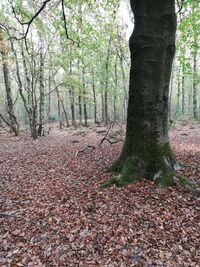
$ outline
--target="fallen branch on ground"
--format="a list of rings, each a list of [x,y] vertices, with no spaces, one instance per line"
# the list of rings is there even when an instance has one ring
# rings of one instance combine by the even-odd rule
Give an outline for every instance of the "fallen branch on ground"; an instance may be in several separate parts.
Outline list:
[[[99,147],[104,143],[102,142],[106,141],[112,145],[113,144],[115,144],[119,142],[125,142],[123,141],[125,140],[116,138],[117,135],[122,133],[123,129],[121,128],[123,127],[118,124],[120,123],[113,121],[115,122],[111,122],[104,136],[101,140],[99,144],[98,143],[97,147],[92,145],[88,145],[82,149],[77,151],[76,153],[76,157],[81,153],[83,153],[86,149],[90,148],[95,149],[98,147]],[[116,124],[120,126],[120,130],[116,131],[118,132],[113,133],[113,135],[109,135],[110,129],[111,130],[114,126],[114,124]],[[109,136],[109,139],[108,137]]]
[[[82,149],[77,151],[75,156],[77,157],[80,153],[82,153],[88,149],[88,148],[95,149],[96,149],[96,147],[92,145],[88,145],[86,146]]]
[[[10,217],[14,216],[19,212],[26,210],[27,209],[19,209],[21,210],[16,210],[5,212],[0,212],[0,216],[6,216]]]
[[[123,143],[123,140],[115,138],[115,136],[119,134],[120,133],[122,133],[122,129],[123,130],[121,125],[118,124],[120,123],[113,121],[115,122],[111,122],[104,137],[103,137],[98,146],[100,146],[104,141],[108,141],[110,144],[114,144],[119,142],[122,141]],[[120,131],[118,131],[114,134],[109,136],[111,138],[108,138],[109,133],[112,128],[113,128],[116,123],[120,128]],[[114,139],[114,141],[112,141],[110,140]]]

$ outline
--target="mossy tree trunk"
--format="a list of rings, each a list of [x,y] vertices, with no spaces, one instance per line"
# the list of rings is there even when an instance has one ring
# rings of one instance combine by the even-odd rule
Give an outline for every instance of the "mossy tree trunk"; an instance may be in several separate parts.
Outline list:
[[[176,25],[175,0],[131,0],[131,5],[135,19],[135,27],[132,35],[130,39],[131,65],[130,76],[129,98],[127,120],[127,127],[125,143],[120,157],[113,165],[111,169],[118,172],[118,176],[112,179],[112,183],[123,186],[136,181],[141,178],[146,178],[153,181],[160,186],[169,186],[174,184],[174,172],[176,168],[176,160],[170,147],[168,135],[168,101],[170,77],[175,50],[175,39]]]

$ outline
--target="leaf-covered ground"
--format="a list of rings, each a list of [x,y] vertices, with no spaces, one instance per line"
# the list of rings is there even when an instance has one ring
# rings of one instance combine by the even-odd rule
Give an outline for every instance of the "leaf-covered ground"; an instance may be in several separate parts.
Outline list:
[[[100,189],[100,183],[111,177],[105,170],[118,156],[122,145],[121,143],[111,145],[107,142],[97,149],[88,149],[76,157],[76,152],[87,144],[97,145],[103,136],[88,128],[85,136],[75,134],[78,130],[53,131],[47,136],[34,141],[26,135],[17,138],[5,133],[0,133],[0,266],[21,266],[36,267],[47,266],[82,266],[87,267],[104,266],[115,267],[139,266],[154,266],[179,267],[200,266],[200,198],[181,188],[160,189],[150,182],[144,180],[134,185],[119,189],[114,186],[106,189]],[[170,132],[173,147],[179,161],[186,166],[181,172],[195,182],[200,184],[200,125],[178,125],[176,129]]]

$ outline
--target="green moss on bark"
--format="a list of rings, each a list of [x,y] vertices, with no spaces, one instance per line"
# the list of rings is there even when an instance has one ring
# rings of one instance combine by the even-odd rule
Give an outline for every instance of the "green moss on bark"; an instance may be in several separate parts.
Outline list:
[[[122,187],[138,181],[139,179],[144,178],[155,182],[158,186],[163,187],[167,187],[171,186],[175,184],[174,179],[174,167],[176,164],[176,160],[171,149],[169,144],[165,144],[167,145],[161,146],[157,145],[148,150],[148,154],[142,154],[140,151],[139,155],[133,155],[125,160],[118,161],[112,165],[112,170],[120,169],[119,175],[111,179],[102,185],[102,187],[106,187],[112,184]]]

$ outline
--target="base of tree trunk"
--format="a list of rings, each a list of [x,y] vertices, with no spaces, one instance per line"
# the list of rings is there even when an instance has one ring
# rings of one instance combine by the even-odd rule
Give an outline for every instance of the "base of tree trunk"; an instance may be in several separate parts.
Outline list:
[[[109,171],[113,171],[119,174],[115,177],[109,181],[105,183],[105,186],[112,184],[116,184],[118,186],[126,186],[131,183],[134,183],[143,178],[153,181],[160,187],[166,187],[171,186],[175,184],[174,180],[175,172],[179,167],[171,149],[169,143],[162,146],[156,145],[150,150],[150,153],[146,153],[140,154],[142,153],[134,154],[134,153],[130,156],[126,156],[126,151],[122,152],[120,158],[110,167]]]
[[[114,171],[118,173],[118,175],[113,177],[104,183],[99,187],[106,188],[111,185],[115,185],[119,187],[124,187],[130,184],[133,184],[144,178],[148,180],[152,181],[160,187],[164,188],[172,186],[176,186],[185,188],[189,191],[194,193],[200,197],[200,188],[195,184],[190,181],[187,177],[181,176],[176,176],[175,171],[180,169],[180,165],[176,161],[172,154],[172,158],[168,158],[164,157],[164,159],[159,161],[159,165],[158,163],[155,169],[155,167],[147,169],[149,171],[145,171],[145,165],[143,159],[139,162],[136,157],[134,163],[134,158],[128,159],[124,161],[119,160],[114,163],[108,170],[108,172],[114,172]],[[152,159],[149,161],[152,162]]]

